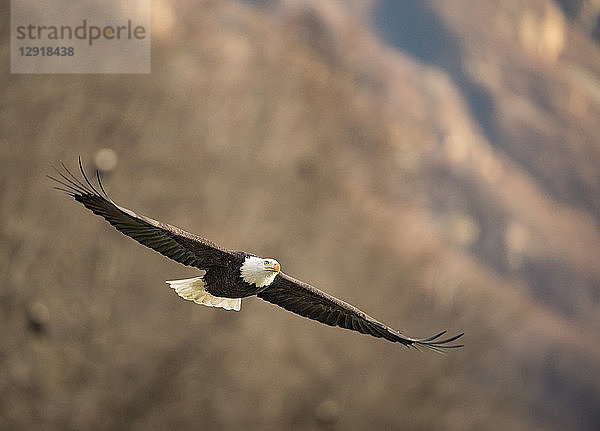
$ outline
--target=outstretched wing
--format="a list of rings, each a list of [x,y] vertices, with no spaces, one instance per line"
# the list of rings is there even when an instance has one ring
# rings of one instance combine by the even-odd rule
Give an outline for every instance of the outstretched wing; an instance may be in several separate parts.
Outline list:
[[[154,220],[117,205],[109,198],[104,189],[97,172],[97,187],[93,185],[86,175],[79,157],[79,166],[82,178],[77,177],[62,163],[62,170],[56,169],[58,177],[47,176],[58,184],[57,189],[65,192],[94,213],[101,216],[105,219],[119,231],[146,246],[182,264],[202,269],[207,269],[211,266],[219,266],[224,264],[233,257],[230,251],[217,245],[210,241],[171,225]]]
[[[439,339],[447,332],[445,331],[425,339],[416,339],[408,337],[378,321],[355,307],[324,292],[308,284],[293,278],[281,272],[269,287],[256,295],[265,300],[282,307],[287,310],[308,318],[330,325],[353,330],[376,337],[383,338],[393,342],[399,342],[407,346],[423,347],[438,351],[445,348],[458,348],[464,345],[450,344],[461,337],[464,333],[445,339]]]

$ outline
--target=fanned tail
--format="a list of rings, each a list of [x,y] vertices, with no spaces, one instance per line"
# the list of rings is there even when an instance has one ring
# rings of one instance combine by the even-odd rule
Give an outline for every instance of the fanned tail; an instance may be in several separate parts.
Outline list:
[[[194,277],[194,278],[166,281],[177,293],[180,296],[185,299],[193,301],[198,304],[214,307],[218,307],[227,310],[239,311],[241,308],[241,298],[229,298],[217,297],[212,295],[206,291],[203,277]]]

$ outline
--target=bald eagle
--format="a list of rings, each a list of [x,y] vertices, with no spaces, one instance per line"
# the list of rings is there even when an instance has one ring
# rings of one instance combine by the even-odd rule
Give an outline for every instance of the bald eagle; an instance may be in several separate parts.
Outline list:
[[[142,244],[182,264],[194,267],[205,272],[199,277],[165,282],[183,298],[207,306],[240,311],[242,298],[254,295],[294,313],[331,326],[337,326],[402,344],[408,347],[422,347],[437,351],[449,348],[458,348],[464,345],[451,343],[461,337],[463,333],[443,339],[444,331],[427,338],[420,339],[408,337],[380,322],[355,307],[308,284],[284,274],[277,259],[264,258],[242,251],[229,250],[199,236],[187,232],[177,227],[140,215],[113,202],[108,196],[96,171],[96,186],[89,180],[79,159],[81,177],[77,177],[61,162],[62,169],[55,169],[58,176],[47,176],[58,184],[54,188],[65,192],[94,213],[101,216],[118,230]]]

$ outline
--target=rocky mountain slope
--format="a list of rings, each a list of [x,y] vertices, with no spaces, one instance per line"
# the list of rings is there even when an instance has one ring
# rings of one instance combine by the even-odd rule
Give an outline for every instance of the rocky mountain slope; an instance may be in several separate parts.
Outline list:
[[[542,1],[520,2],[463,1],[381,2],[365,7],[363,2],[198,2],[175,5],[153,1],[151,75],[11,75],[3,68],[0,128],[0,244],[0,326],[0,429],[162,429],[166,428],[249,429],[596,429],[600,423],[600,380],[597,376],[600,272],[598,141],[595,135],[598,113],[599,46],[583,15],[569,15],[565,3]],[[111,148],[118,156],[118,167],[104,176],[108,192],[116,202],[207,237],[227,247],[277,257],[286,272],[335,294],[408,334],[425,335],[440,329],[466,332],[464,349],[441,358],[302,319],[254,298],[243,302],[241,313],[207,309],[180,300],[162,281],[196,273],[137,245],[50,188],[44,176],[58,159],[73,167],[78,154],[91,167],[98,149]],[[0,54],[8,65],[9,47],[5,40]]]

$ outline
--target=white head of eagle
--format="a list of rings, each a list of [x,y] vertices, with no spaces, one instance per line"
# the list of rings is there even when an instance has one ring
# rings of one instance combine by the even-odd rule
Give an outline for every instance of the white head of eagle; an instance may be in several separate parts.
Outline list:
[[[256,257],[258,256],[247,256],[240,269],[240,277],[246,282],[250,284],[254,284],[258,287],[262,287],[270,285],[280,271],[280,265],[275,259]]]

